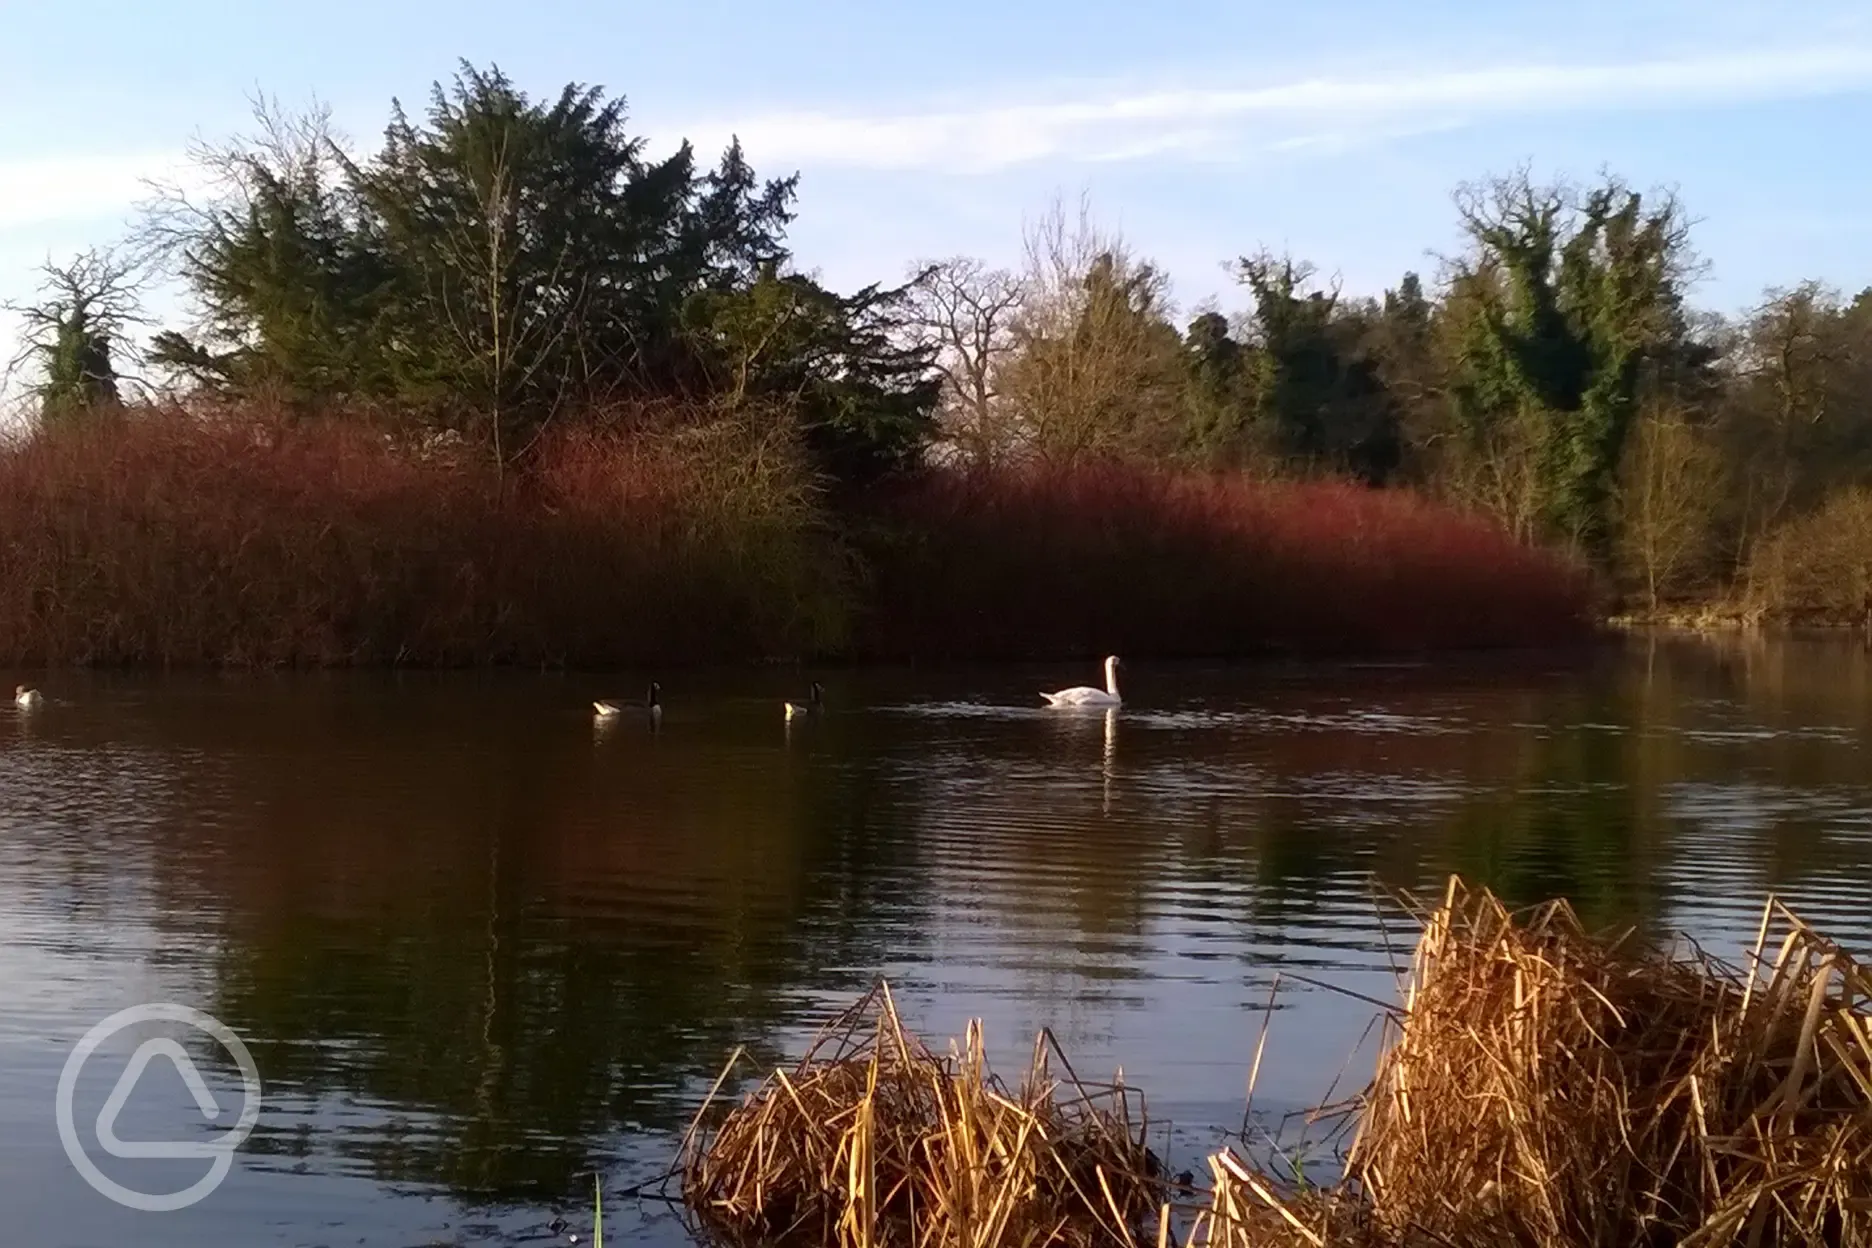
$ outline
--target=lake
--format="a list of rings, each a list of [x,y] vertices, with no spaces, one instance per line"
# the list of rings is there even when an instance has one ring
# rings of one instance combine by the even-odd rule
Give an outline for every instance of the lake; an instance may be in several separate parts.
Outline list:
[[[1126,665],[1122,713],[1044,711],[1034,691],[1098,679],[1096,664],[873,670],[662,671],[663,725],[593,723],[592,697],[640,695],[649,674],[23,675],[51,699],[31,714],[0,707],[0,1192],[12,1241],[57,1248],[541,1244],[587,1238],[591,1172],[616,1193],[663,1170],[694,1108],[737,1043],[769,1059],[797,1053],[818,1024],[885,975],[909,1023],[938,1050],[980,1016],[995,1070],[1017,1076],[1041,1027],[1051,1027],[1078,1071],[1140,1086],[1176,1169],[1242,1125],[1247,1076],[1272,987],[1280,979],[1255,1106],[1260,1128],[1370,1075],[1374,1007],[1339,989],[1390,1001],[1413,938],[1388,890],[1438,894],[1452,870],[1519,903],[1565,895],[1591,924],[1686,932],[1732,961],[1752,937],[1768,889],[1848,945],[1872,944],[1872,664],[1858,640],[1636,639],[1587,651],[1390,664]],[[115,1011],[152,1001],[204,1009],[246,1044],[263,1083],[262,1113],[224,1182],[191,1207],[156,1214],[112,1203],[79,1177],[56,1126],[61,1073],[81,1035]],[[210,1163],[106,1153],[98,1119],[118,1101],[117,1145],[213,1138],[242,1105],[241,1071],[220,1046],[184,1028],[123,1031],[75,1068],[70,1117],[84,1152],[109,1180],[148,1194],[186,1189]],[[211,1125],[173,1059],[123,1081],[131,1053],[156,1034],[184,1040],[223,1116]],[[607,1232],[632,1242],[687,1243],[669,1207],[617,1198],[607,1202]],[[780,707],[816,674],[828,690],[823,718],[786,725]]]

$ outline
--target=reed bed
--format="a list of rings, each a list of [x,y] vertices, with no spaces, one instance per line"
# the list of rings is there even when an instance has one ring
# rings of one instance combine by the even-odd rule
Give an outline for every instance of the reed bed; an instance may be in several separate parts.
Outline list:
[[[1048,1032],[1038,1036],[1029,1069],[1015,1090],[988,1071],[979,1021],[970,1022],[964,1042],[939,1057],[904,1027],[887,987],[880,984],[821,1032],[797,1067],[772,1072],[754,1092],[717,1119],[712,1096],[686,1139],[680,1163],[683,1200],[699,1232],[732,1244],[844,1245],[853,1248],[983,1248],[1013,1244],[1130,1245],[1155,1237],[1164,1191],[1159,1164],[1145,1145],[1143,1106],[1122,1083],[1084,1084]]]
[[[1212,1158],[1212,1201],[1189,1242],[1209,1248],[1248,1248],[1250,1244],[1528,1246],[1806,1244],[1859,1248],[1872,1240],[1872,973],[1776,901],[1768,902],[1747,971],[1720,962],[1686,940],[1668,951],[1638,947],[1629,934],[1594,940],[1563,901],[1514,914],[1491,894],[1452,879],[1441,905],[1425,915],[1403,1008],[1389,1024],[1375,1079],[1356,1103],[1357,1125],[1342,1184],[1330,1192],[1286,1193],[1228,1153]]]

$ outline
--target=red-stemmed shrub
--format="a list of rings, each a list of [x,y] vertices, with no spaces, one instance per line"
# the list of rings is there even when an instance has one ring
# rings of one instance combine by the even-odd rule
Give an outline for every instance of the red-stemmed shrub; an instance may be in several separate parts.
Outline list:
[[[1274,652],[1320,654],[1553,644],[1579,640],[1591,631],[1590,580],[1553,554],[1525,547],[1487,522],[1406,492],[1334,483],[1267,483],[1243,477],[1103,464],[1069,468],[1025,467],[978,475],[934,474],[876,499],[864,547],[874,580],[871,608],[859,635],[865,652],[910,657],[1052,657],[1113,651],[1169,657],[1210,657]]]
[[[801,458],[790,442],[747,422],[708,420],[687,432],[571,433],[544,438],[523,471],[498,475],[484,458],[448,444],[417,447],[353,418],[289,422],[139,408],[113,417],[38,433],[0,451],[0,662],[11,664],[301,665],[675,662],[781,656],[839,645],[848,574],[841,546],[829,537]]]
[[[804,657],[925,658],[1067,657],[1108,651],[1168,657],[1404,650],[1546,643],[1580,638],[1589,628],[1587,581],[1554,556],[1522,547],[1486,524],[1406,493],[1327,484],[1265,485],[1234,478],[1138,468],[1023,469],[974,478],[939,472],[871,492],[832,515],[783,416],[698,410],[554,429],[503,475],[471,446],[395,436],[360,416],[291,420],[263,412],[138,408],[31,435],[0,448],[0,664],[346,665],[611,664]]]

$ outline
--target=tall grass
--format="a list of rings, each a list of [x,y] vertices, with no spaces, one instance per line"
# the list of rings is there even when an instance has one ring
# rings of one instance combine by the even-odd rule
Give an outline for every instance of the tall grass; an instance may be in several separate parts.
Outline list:
[[[1519,547],[1483,524],[1411,496],[1330,485],[1278,486],[1138,469],[1008,472],[982,482],[939,473],[868,496],[843,515],[831,514],[785,418],[693,412],[624,429],[584,424],[541,440],[523,470],[498,477],[484,459],[455,446],[411,443],[356,417],[306,420],[157,408],[36,434],[0,449],[0,662],[11,664],[335,665],[608,664],[829,656],[994,658],[1120,652],[1161,656],[1381,650],[1539,643],[1579,636],[1588,621],[1585,581],[1554,558]]]
[[[1555,556],[1522,546],[1490,525],[1408,493],[1329,483],[1284,484],[1129,467],[1102,466],[1067,470],[1031,469],[987,477],[931,476],[885,499],[864,544],[876,580],[861,643],[871,652],[925,657],[1007,657],[1120,652],[1195,657],[1278,651],[1306,654],[1550,643],[1580,638],[1589,627],[1590,590],[1585,576]]]

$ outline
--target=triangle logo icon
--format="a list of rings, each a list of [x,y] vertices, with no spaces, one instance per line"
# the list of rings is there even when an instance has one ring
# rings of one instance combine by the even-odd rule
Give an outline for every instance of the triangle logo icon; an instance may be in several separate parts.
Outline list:
[[[213,1157],[223,1149],[216,1143],[174,1141],[141,1142],[120,1140],[115,1130],[117,1119],[146,1068],[158,1057],[166,1058],[175,1068],[205,1119],[213,1121],[220,1117],[221,1109],[194,1062],[179,1042],[171,1038],[159,1037],[146,1040],[136,1049],[99,1112],[97,1126],[99,1143],[106,1153],[119,1158],[150,1158]]]

